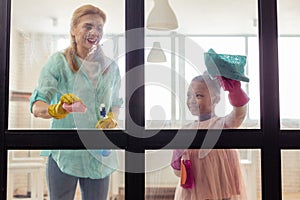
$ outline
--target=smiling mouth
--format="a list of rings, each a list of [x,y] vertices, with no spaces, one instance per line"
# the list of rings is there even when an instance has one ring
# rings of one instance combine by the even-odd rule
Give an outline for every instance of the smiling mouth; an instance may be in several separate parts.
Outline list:
[[[96,37],[92,38],[87,38],[86,40],[91,44],[96,44],[98,42],[98,38]]]
[[[189,106],[189,110],[193,113],[199,113],[199,107],[193,106]]]

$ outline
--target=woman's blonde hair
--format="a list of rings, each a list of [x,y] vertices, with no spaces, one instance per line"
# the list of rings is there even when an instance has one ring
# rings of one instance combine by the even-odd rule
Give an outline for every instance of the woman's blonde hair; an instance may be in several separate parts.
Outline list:
[[[105,23],[106,19],[106,14],[100,9],[92,5],[83,5],[75,10],[73,13],[70,26],[70,30],[71,30],[78,25],[79,21],[79,20],[82,16],[90,14],[94,14],[98,15],[102,18],[104,23]],[[65,51],[65,55],[68,63],[73,72],[77,72],[79,68],[78,64],[76,60],[76,54],[77,48],[75,40],[75,36],[72,36],[71,32],[70,34],[70,45]]]

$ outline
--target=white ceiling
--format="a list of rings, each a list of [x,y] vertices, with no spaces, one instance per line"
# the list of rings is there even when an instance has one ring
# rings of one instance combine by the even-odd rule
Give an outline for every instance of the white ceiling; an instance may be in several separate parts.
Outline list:
[[[257,17],[257,0],[168,0],[176,15],[179,23],[179,28],[175,31],[185,34],[257,34],[257,26],[255,26],[254,21]],[[12,28],[25,32],[33,32],[57,34],[68,34],[69,30],[69,24],[70,18],[74,9],[83,4],[90,3],[98,6],[106,12],[108,18],[105,27],[105,33],[123,33],[125,29],[125,0],[34,0],[12,0]],[[280,17],[279,24],[283,33],[289,33],[300,34],[300,0],[280,0],[279,3],[279,9]],[[145,0],[145,12],[147,16],[154,4],[153,0]],[[57,26],[53,26],[53,18],[57,20]]]
[[[122,0],[79,0],[12,0],[12,26],[15,28],[25,32],[42,32],[62,34],[67,34],[69,30],[70,19],[74,10],[81,5],[88,3],[93,4],[98,6],[106,12],[107,16],[107,23],[105,28],[109,30],[116,33],[124,31],[124,20],[125,16],[124,1]],[[57,26],[53,26],[53,18],[57,19]]]

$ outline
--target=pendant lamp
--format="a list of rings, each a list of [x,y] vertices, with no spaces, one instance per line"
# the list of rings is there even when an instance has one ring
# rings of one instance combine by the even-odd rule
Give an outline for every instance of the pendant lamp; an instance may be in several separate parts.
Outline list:
[[[165,62],[167,61],[164,52],[161,48],[161,46],[159,42],[154,42],[153,45],[152,50],[151,48],[149,55],[148,53],[147,62],[159,63],[157,62]]]
[[[154,0],[154,6],[149,15],[147,21],[147,25],[145,26],[149,29],[156,30],[172,30],[178,28],[178,24],[176,16],[169,4],[168,0]]]

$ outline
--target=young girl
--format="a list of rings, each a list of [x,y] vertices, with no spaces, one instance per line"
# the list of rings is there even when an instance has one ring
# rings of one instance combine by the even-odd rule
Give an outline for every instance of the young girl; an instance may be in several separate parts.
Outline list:
[[[237,150],[231,149],[199,149],[189,150],[174,150],[171,165],[176,175],[181,177],[181,161],[182,157],[191,161],[192,178],[194,183],[192,188],[185,188],[178,184],[175,195],[175,200],[246,200],[246,194],[242,178]],[[240,126],[244,119],[246,114],[246,105],[249,99],[245,92],[241,89],[241,85],[239,81],[234,80],[223,77],[217,77],[217,80],[212,80],[206,72],[201,76],[196,76],[191,82],[187,94],[187,105],[190,111],[193,115],[198,116],[198,120],[185,126],[184,128],[201,129],[211,129],[236,128]],[[229,92],[229,99],[233,109],[231,113],[224,117],[220,117],[216,116],[215,109],[216,105],[220,100],[220,84],[224,90]]]

